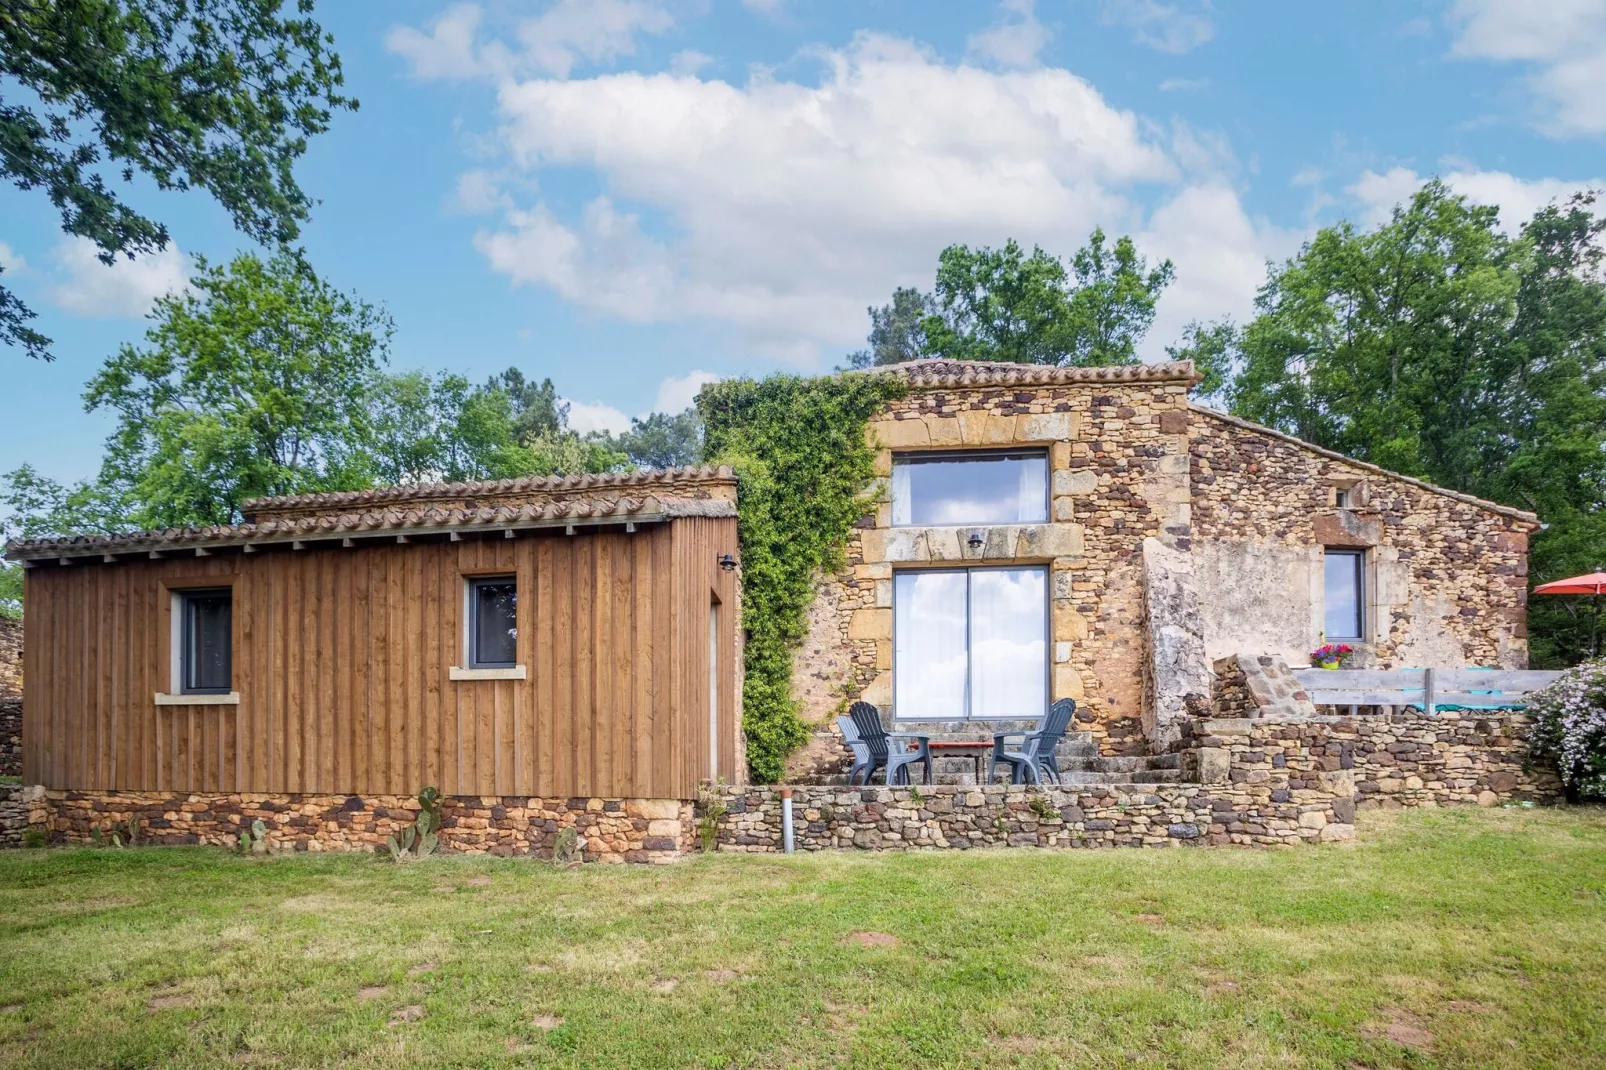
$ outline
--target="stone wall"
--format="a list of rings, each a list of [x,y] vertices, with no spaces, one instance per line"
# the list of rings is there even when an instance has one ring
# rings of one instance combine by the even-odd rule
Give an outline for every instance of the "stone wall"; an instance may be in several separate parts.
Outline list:
[[[1239,654],[1215,660],[1212,666],[1211,715],[1221,718],[1270,717],[1288,719],[1309,719],[1318,713],[1309,696],[1283,658],[1279,656]]]
[[[1548,769],[1527,769],[1529,717],[1520,710],[1441,710],[1431,719],[1413,708],[1355,716],[1217,718],[1191,722],[1184,744],[1184,774],[1207,784],[1271,785],[1289,790],[1323,776],[1341,775],[1351,779],[1357,802],[1387,806],[1474,803],[1487,806],[1514,800],[1556,801],[1562,794],[1560,782]]]
[[[1217,846],[1270,847],[1353,839],[1353,803],[1347,778],[1334,775],[1280,791],[1269,783],[1181,784],[1034,789],[1021,786],[886,788],[794,787],[794,847],[802,852],[844,847],[863,850],[924,850],[1014,846],[1057,848]],[[720,851],[771,853],[782,850],[782,809],[778,790],[771,788],[730,789],[719,831]]]
[[[895,705],[892,684],[892,578],[894,565],[942,563],[1032,563],[1048,565],[1051,603],[1052,699],[1071,696],[1079,705],[1077,729],[1091,732],[1106,753],[1133,754],[1148,750],[1141,722],[1144,653],[1141,545],[1148,535],[1185,548],[1188,528],[1187,377],[1169,380],[1021,386],[954,386],[936,389],[916,387],[869,426],[878,450],[878,493],[885,499],[893,451],[1038,446],[1049,452],[1052,501],[1049,524],[983,527],[983,545],[973,550],[958,528],[893,528],[888,500],[861,521],[846,544],[846,569],[821,581],[821,602],[835,611],[812,613],[805,647],[820,664],[833,666],[826,685],[802,692],[804,719],[820,724],[841,708],[843,698],[862,698],[884,708]]]
[[[20,698],[23,690],[22,661],[23,639],[23,622],[19,619],[0,617],[0,699]]]
[[[1196,406],[1190,436],[1193,542],[1208,648],[1212,659],[1242,651],[1279,654],[1297,665],[1322,641],[1322,553],[1327,546],[1367,550],[1367,628],[1377,667],[1485,665],[1519,669],[1526,666],[1527,538],[1539,526],[1531,516],[1387,473]],[[1350,505],[1338,508],[1337,492],[1346,491]]]
[[[20,776],[22,769],[22,702],[20,698],[0,698],[0,776]]]
[[[14,784],[0,785],[0,849],[21,848],[24,844],[24,833],[29,826],[33,801],[42,789]]]
[[[46,829],[52,842],[90,843],[93,829],[109,830],[114,823],[138,820],[141,841],[156,844],[210,844],[232,847],[255,819],[263,820],[274,848],[310,851],[383,851],[386,836],[415,820],[419,807],[415,797],[396,796],[104,793],[43,791],[32,803],[28,821]],[[695,841],[691,804],[672,800],[543,799],[522,797],[447,797],[442,800],[441,852],[550,857],[559,831],[573,826],[583,839],[586,861],[662,863],[680,858]]]

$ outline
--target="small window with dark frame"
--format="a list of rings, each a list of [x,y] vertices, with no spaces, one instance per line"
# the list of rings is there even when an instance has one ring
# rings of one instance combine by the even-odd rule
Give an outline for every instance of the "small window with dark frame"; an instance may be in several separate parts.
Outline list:
[[[179,591],[180,630],[180,691],[185,694],[229,694],[232,688],[232,591],[227,589]]]
[[[474,578],[469,581],[469,604],[468,667],[479,669],[511,668],[517,665],[517,585],[514,576]]]
[[[1324,555],[1324,638],[1329,641],[1337,640],[1360,641],[1364,639],[1365,612],[1365,567],[1364,550],[1327,550]]]
[[[1335,490],[1335,507],[1342,509],[1351,507],[1352,502],[1351,497],[1353,492],[1348,488],[1341,487]]]

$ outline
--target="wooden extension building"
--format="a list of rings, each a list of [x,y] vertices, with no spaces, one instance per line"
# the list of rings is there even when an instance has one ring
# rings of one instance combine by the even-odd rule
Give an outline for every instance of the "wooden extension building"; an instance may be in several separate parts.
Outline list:
[[[418,486],[249,501],[241,525],[13,543],[6,552],[26,565],[24,781],[57,792],[297,796],[409,796],[432,784],[447,796],[570,800],[689,800],[703,779],[739,780],[741,731],[735,478],[728,468],[684,468],[665,471]]]

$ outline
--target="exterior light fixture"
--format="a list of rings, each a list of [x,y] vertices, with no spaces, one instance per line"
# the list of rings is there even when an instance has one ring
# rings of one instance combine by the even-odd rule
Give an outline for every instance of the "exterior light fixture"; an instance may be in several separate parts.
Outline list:
[[[737,565],[737,560],[733,555],[727,554],[722,554],[717,558],[717,562],[720,568],[727,572],[733,571]]]
[[[980,529],[973,529],[969,532],[967,540],[969,547],[973,550],[979,551],[983,547],[985,540],[983,533]]]

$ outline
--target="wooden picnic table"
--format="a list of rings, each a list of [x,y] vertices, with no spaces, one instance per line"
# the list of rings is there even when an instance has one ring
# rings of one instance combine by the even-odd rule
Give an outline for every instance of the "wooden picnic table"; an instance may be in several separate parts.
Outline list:
[[[928,743],[934,759],[941,756],[958,757],[972,757],[975,764],[975,783],[979,786],[986,783],[983,771],[983,762],[993,747],[993,740],[933,740]]]

